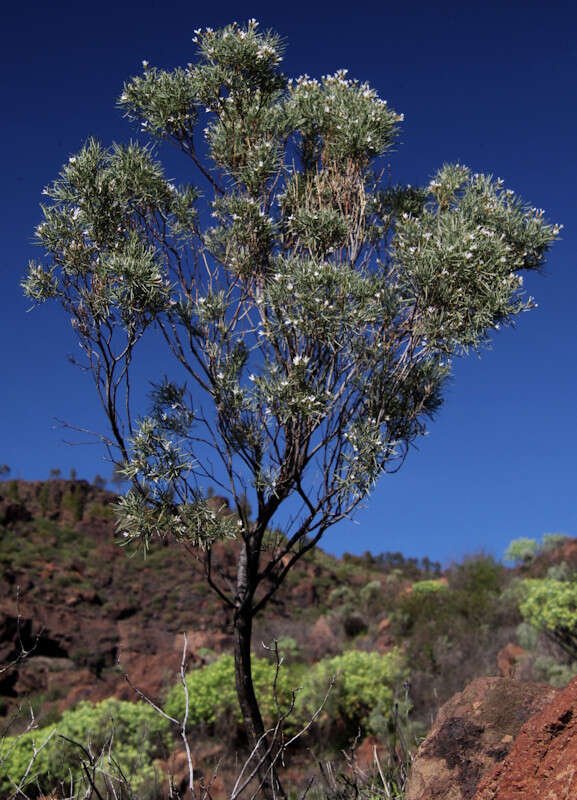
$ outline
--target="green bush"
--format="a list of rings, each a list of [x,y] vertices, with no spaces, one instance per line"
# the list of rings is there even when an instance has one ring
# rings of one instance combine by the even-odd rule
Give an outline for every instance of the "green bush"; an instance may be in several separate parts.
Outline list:
[[[63,496],[61,502],[61,508],[71,512],[75,521],[80,521],[83,516],[85,503],[85,499],[77,485],[73,485]]]
[[[191,725],[212,724],[225,715],[240,722],[242,718],[236,695],[234,661],[233,656],[226,654],[207,666],[192,671],[186,678],[189,695],[189,721]],[[273,694],[273,684],[275,673],[275,666],[269,660],[256,658],[252,662],[253,682],[263,717],[267,722],[275,720],[277,715]],[[180,682],[169,692],[165,707],[166,712],[174,718],[180,720],[184,718],[185,710],[185,692]],[[286,709],[290,702],[292,688],[289,670],[283,665],[279,673],[277,683],[277,693],[282,707]]]
[[[95,705],[87,702],[80,703],[75,709],[64,712],[59,722],[18,736],[6,737],[0,744],[0,790],[7,790],[20,780],[25,773],[35,748],[39,751],[25,785],[38,785],[44,794],[52,793],[61,782],[66,785],[66,791],[70,793],[70,780],[77,791],[81,778],[81,761],[86,755],[81,748],[61,737],[66,737],[87,748],[98,757],[99,766],[104,771],[119,775],[117,769],[110,759],[109,744],[112,756],[140,798],[150,797],[155,783],[154,758],[166,755],[170,740],[169,724],[147,704],[123,702],[112,698]],[[39,749],[47,741],[47,745]]]
[[[395,691],[409,675],[401,650],[396,648],[385,654],[355,650],[350,650],[336,657],[324,659],[312,666],[305,679],[302,691],[297,695],[296,724],[303,724],[319,709],[326,694],[332,678],[336,677],[335,684],[331,691],[318,721],[321,729],[337,721],[345,726],[347,735],[355,735],[359,727],[372,732],[370,716],[378,708],[383,716],[392,713]]]
[[[447,584],[438,579],[429,579],[427,580],[418,581],[412,584],[412,594],[421,598],[423,598],[431,594],[434,594],[438,592],[443,592],[448,590]]]
[[[376,611],[379,607],[383,605],[383,592],[380,580],[373,580],[364,585],[360,591],[359,595],[362,607],[368,614],[372,611]]]
[[[505,552],[504,559],[506,561],[527,566],[531,564],[540,553],[557,549],[566,541],[570,538],[566,534],[554,533],[548,533],[543,535],[541,543],[532,538],[522,537],[512,541]]]
[[[530,564],[535,558],[541,548],[537,540],[525,537],[512,540],[505,552],[504,559],[507,562],[526,565]]]
[[[537,679],[547,682],[556,688],[564,688],[577,674],[577,662],[573,662],[569,664],[560,663],[556,658],[550,656],[542,655],[535,659],[534,665],[534,669]]]
[[[561,646],[570,655],[577,657],[577,582],[556,580],[549,578],[543,579],[528,579],[522,582],[519,588],[521,598],[519,606],[524,619],[538,629],[543,631]]]

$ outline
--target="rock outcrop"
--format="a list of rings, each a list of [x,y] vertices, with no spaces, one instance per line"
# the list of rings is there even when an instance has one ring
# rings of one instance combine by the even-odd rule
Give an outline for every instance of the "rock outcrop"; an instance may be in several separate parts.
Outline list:
[[[469,800],[474,796],[481,778],[506,757],[524,722],[553,699],[556,691],[551,686],[535,683],[527,683],[507,678],[492,677],[477,679],[448,701],[440,710],[429,734],[418,750],[412,768],[405,800]],[[525,800],[533,796],[526,795]]]
[[[538,713],[530,717],[522,727],[507,757],[484,775],[473,800],[565,800],[575,800],[577,796],[577,677],[564,689],[557,692],[553,700]]]

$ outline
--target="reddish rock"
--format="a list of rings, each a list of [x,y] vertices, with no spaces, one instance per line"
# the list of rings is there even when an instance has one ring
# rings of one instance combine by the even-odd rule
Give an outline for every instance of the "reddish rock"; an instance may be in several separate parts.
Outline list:
[[[390,617],[385,617],[387,618],[382,619],[379,624],[378,627],[378,634],[382,634],[389,630],[389,627],[390,629],[392,623]]]
[[[331,655],[339,652],[340,648],[338,638],[332,628],[328,616],[320,616],[317,620],[310,631],[308,639],[309,639],[310,647],[312,653],[315,658],[321,658],[327,655]]]
[[[213,631],[209,630],[190,630],[186,632],[188,653],[190,657],[195,658],[200,650],[212,650],[217,653],[228,652],[232,648],[233,642],[232,635],[217,630]],[[182,634],[178,634],[173,637],[172,649],[182,654],[184,639]]]
[[[355,765],[362,773],[370,773],[374,771],[375,765],[375,750],[379,758],[382,754],[383,746],[374,736],[366,736],[360,743],[354,752],[354,759]]]
[[[525,650],[521,647],[512,643],[508,643],[498,654],[497,659],[497,665],[502,677],[516,677],[519,663],[527,654]]]
[[[575,800],[577,796],[577,679],[574,679],[566,688],[557,692],[549,704],[525,722],[506,758],[485,775],[474,796],[474,800],[559,800]]]
[[[506,757],[518,732],[525,721],[552,700],[556,691],[549,685],[522,682],[506,678],[493,677],[477,679],[448,701],[439,712],[432,729],[420,747],[413,763],[405,800],[471,800],[483,775]]]

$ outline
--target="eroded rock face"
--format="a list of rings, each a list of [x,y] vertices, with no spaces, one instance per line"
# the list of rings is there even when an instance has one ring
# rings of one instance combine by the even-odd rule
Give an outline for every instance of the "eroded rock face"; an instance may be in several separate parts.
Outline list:
[[[507,757],[484,776],[474,796],[474,800],[553,800],[575,800],[577,796],[577,679],[574,679],[566,688],[557,692],[549,704],[526,721],[519,733]]]
[[[418,750],[411,772],[405,800],[471,800],[483,776],[506,757],[523,723],[553,699],[556,691],[548,685],[522,682],[507,678],[492,677],[477,679],[448,701],[441,709],[429,734]]]

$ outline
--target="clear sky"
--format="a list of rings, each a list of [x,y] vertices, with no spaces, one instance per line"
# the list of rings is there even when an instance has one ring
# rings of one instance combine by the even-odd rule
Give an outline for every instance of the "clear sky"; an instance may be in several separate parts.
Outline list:
[[[368,3],[227,1],[201,4],[171,0],[122,5],[103,0],[98,3],[14,3],[3,13],[2,74],[2,239],[0,259],[0,303],[2,387],[0,462],[10,465],[13,477],[44,479],[53,467],[88,478],[111,473],[98,444],[67,446],[62,440],[88,441],[58,428],[55,419],[99,430],[104,425],[89,378],[70,366],[66,357],[77,348],[67,319],[55,309],[30,310],[18,287],[28,259],[42,255],[32,243],[33,229],[40,220],[41,191],[90,134],[106,142],[128,140],[136,132],[114,106],[124,79],[140,72],[142,59],[165,69],[194,60],[193,29],[255,18],[287,38],[284,72],[295,77],[305,72],[314,77],[348,67],[350,76],[369,81],[395,110],[406,115],[399,148],[389,159],[394,181],[424,184],[444,162],[457,160],[477,171],[498,175],[531,204],[544,208],[550,221],[564,224],[562,240],[554,246],[543,274],[526,278],[527,291],[539,301],[539,309],[522,316],[516,329],[497,333],[493,350],[456,364],[455,376],[442,411],[399,475],[384,478],[355,522],[345,522],[328,533],[323,546],[333,553],[400,550],[407,556],[428,556],[445,562],[482,550],[501,556],[510,539],[558,531],[577,536],[575,399],[577,393],[575,319],[577,291],[576,157],[577,10],[573,2],[445,2]],[[151,379],[171,370],[153,346],[148,357]],[[169,159],[176,180],[187,180],[188,163]]]

